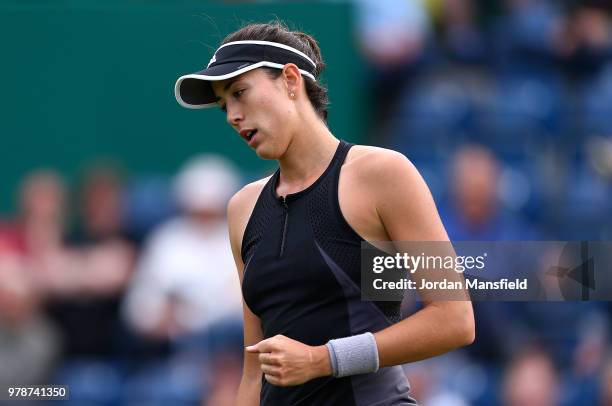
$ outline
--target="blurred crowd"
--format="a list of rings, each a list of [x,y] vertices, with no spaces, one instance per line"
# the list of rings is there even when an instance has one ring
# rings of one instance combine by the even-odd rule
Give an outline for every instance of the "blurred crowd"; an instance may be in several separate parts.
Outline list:
[[[0,223],[0,384],[22,385],[48,383],[69,385],[74,404],[198,404],[231,405],[240,374],[242,350],[242,310],[239,284],[229,245],[225,215],[226,204],[241,182],[239,173],[226,159],[212,155],[202,155],[189,160],[173,180],[151,180],[127,182],[117,166],[103,163],[86,170],[71,194],[62,176],[50,169],[35,170],[23,180],[18,195],[18,214]]]
[[[240,377],[242,354],[241,295],[228,241],[225,214],[227,200],[252,174],[240,173],[229,161],[213,154],[192,157],[173,177],[130,174],[107,160],[93,165],[71,183],[53,169],[37,168],[26,174],[16,195],[17,212],[0,217],[0,386],[45,383],[67,384],[74,404],[131,405],[231,405]],[[429,184],[452,240],[610,240],[612,235],[612,5],[609,1],[488,0],[354,0],[356,40],[368,67],[369,101],[372,110],[371,143],[400,150],[414,162]],[[424,405],[612,405],[612,306],[606,302],[488,302],[475,303],[477,322],[476,342],[467,349],[405,367],[415,397]],[[407,315],[419,304],[406,304]]]
[[[477,143],[491,150],[499,162],[499,191],[503,208],[521,217],[548,239],[609,239],[612,234],[612,206],[610,181],[612,174],[612,2],[596,0],[568,1],[530,0],[507,0],[496,2],[473,0],[436,0],[385,2],[362,0],[357,2],[360,40],[368,61],[373,108],[376,112],[372,127],[372,141],[403,151],[422,172],[438,201],[450,207],[452,177],[447,176],[451,156],[465,143]]]
[[[357,0],[358,37],[368,65],[373,111],[372,142],[399,150],[410,158],[423,175],[432,191],[451,240],[485,241],[506,240],[611,240],[612,230],[612,2],[604,1],[506,0],[502,1],[468,0],[377,1]],[[612,364],[612,306],[606,302],[486,302],[474,302],[477,332],[475,344],[462,351],[405,367],[417,399],[425,405],[612,405],[610,371]]]

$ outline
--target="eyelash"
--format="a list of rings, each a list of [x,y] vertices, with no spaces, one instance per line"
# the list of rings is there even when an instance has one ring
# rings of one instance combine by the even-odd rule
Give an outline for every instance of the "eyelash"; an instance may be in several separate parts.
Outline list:
[[[245,89],[241,89],[233,93],[233,96],[237,98],[238,98],[244,93]],[[221,108],[222,111],[227,112],[227,108],[226,105],[223,105]]]

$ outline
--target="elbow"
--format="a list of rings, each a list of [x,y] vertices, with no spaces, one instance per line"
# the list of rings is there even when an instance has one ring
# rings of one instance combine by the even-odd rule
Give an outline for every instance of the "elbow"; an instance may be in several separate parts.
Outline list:
[[[470,345],[474,343],[476,337],[474,320],[472,318],[470,326],[466,326],[464,334],[463,333],[464,340],[461,346],[466,346]]]
[[[471,302],[465,302],[459,320],[461,320],[461,325],[458,329],[460,334],[456,335],[461,338],[458,343],[460,347],[471,345],[475,340],[476,336],[475,329],[475,322],[474,315],[472,307]]]
[[[457,301],[455,302],[451,302],[448,315],[452,315],[452,322],[448,323],[449,332],[452,339],[452,345],[454,348],[458,348],[470,345],[475,341],[475,322],[473,310],[471,302],[468,301],[464,302]]]
[[[445,326],[444,332],[448,345],[447,350],[451,350],[470,345],[475,341],[475,320],[472,305],[470,301],[446,301],[448,302],[435,304],[435,306],[440,308],[440,323]]]

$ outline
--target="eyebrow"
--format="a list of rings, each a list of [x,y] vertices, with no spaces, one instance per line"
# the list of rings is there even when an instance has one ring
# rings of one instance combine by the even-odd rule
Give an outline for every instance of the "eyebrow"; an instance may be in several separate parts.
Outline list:
[[[235,79],[231,79],[224,87],[224,91],[228,90],[230,86],[238,80],[237,78],[233,78]]]
[[[228,90],[231,86],[234,83],[240,79],[237,78],[232,78],[234,79],[230,79],[226,84],[223,89],[224,92]],[[214,103],[219,103],[220,100],[221,102],[221,97],[219,96],[218,95]]]

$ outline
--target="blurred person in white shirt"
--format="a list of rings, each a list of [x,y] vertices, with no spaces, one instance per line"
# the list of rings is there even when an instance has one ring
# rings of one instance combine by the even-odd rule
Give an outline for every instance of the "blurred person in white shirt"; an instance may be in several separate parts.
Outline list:
[[[177,200],[182,210],[182,215],[167,222],[154,231],[146,244],[124,302],[124,311],[127,321],[138,332],[152,339],[173,339],[203,332],[216,323],[226,320],[241,320],[241,296],[236,278],[227,232],[226,215],[226,203],[239,186],[239,178],[233,166],[222,158],[211,155],[202,155],[187,162],[176,178],[174,185]]]

